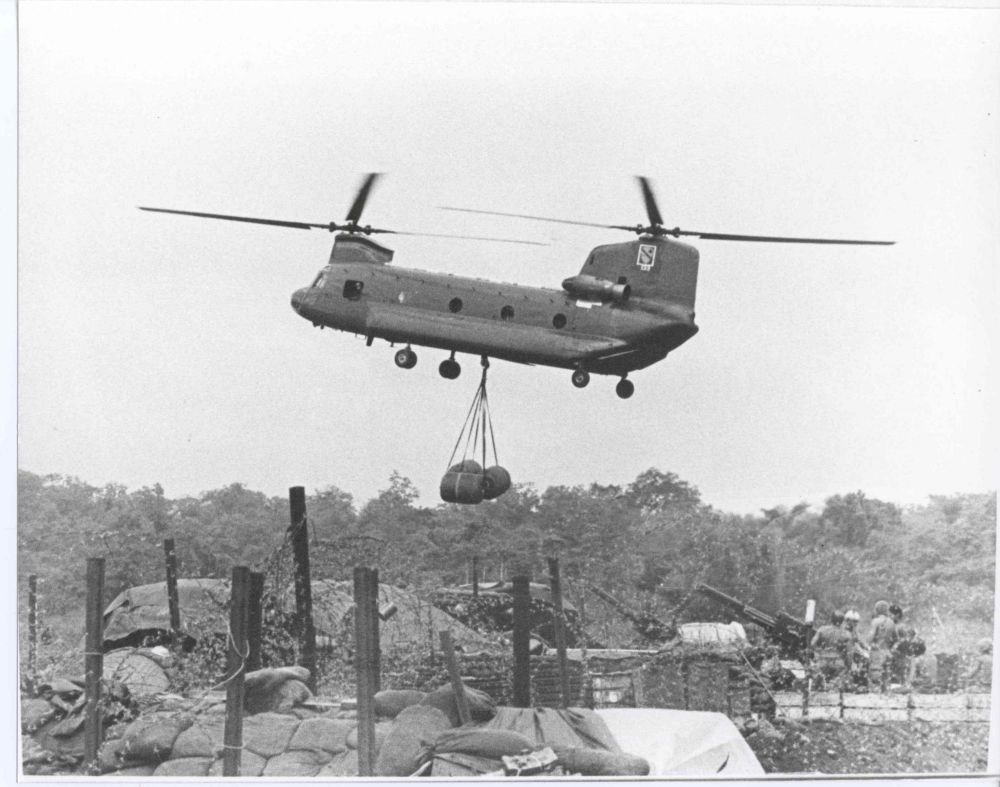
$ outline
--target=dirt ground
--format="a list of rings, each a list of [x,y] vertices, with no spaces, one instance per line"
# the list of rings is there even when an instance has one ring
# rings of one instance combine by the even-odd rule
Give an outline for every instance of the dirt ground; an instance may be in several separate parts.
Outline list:
[[[784,720],[745,737],[767,773],[879,774],[886,773],[981,773],[986,771],[989,729],[989,724],[971,723],[886,722],[879,724],[861,724],[822,720],[803,722]]]

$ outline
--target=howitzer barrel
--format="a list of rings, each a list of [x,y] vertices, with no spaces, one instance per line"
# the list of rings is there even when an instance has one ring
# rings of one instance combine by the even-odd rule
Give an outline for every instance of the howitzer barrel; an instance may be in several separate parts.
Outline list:
[[[723,592],[701,582],[696,588],[696,590],[729,608],[738,615],[769,630],[773,629],[776,625],[776,618],[745,604]]]
[[[632,623],[643,637],[653,640],[666,640],[674,636],[676,632],[674,626],[666,623],[651,615],[645,614],[637,614],[624,604],[613,596],[597,586],[588,582],[587,587],[603,600],[622,614],[625,619]]]

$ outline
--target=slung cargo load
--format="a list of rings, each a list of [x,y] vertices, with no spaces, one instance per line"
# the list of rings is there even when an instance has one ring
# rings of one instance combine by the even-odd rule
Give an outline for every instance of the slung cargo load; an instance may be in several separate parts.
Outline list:
[[[446,503],[475,504],[494,499],[508,491],[512,483],[510,473],[499,464],[486,387],[488,363],[484,356],[482,378],[448,464],[448,468],[440,484],[440,496]],[[488,451],[492,451],[493,465],[487,465]],[[461,460],[454,462],[462,448]]]

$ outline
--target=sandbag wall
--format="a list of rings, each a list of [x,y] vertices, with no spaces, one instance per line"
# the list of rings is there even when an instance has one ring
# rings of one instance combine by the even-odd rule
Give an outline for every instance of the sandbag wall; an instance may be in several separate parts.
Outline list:
[[[764,712],[767,708],[754,706],[766,704],[769,700],[765,692],[751,692],[753,681],[746,666],[737,653],[709,652],[691,653],[677,652],[657,655],[645,663],[636,673],[636,704],[640,707],[671,708],[684,710],[721,712],[732,718],[747,717],[753,711]]]
[[[510,657],[485,654],[459,655],[459,668],[465,684],[488,694],[501,705],[509,705],[512,701],[513,663]],[[558,657],[547,656],[532,656],[530,660],[532,705],[542,707],[559,707],[561,703]],[[436,659],[432,662],[421,664],[405,671],[388,671],[383,675],[382,688],[429,690],[449,681],[448,674],[442,659]],[[570,705],[578,705],[584,676],[582,665],[578,662],[568,662],[570,694],[574,698]],[[589,704],[589,690],[584,697],[584,705]]]

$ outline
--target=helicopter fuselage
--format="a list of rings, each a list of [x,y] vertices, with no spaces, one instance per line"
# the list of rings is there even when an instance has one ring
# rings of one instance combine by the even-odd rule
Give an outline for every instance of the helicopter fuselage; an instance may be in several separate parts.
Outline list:
[[[577,297],[565,291],[496,282],[387,265],[393,253],[364,237],[338,236],[331,259],[310,286],[294,292],[292,304],[297,313],[317,326],[328,327],[394,343],[411,344],[529,364],[578,369],[595,373],[621,376],[657,362],[697,332],[693,310],[686,304],[658,298],[633,297],[616,300],[593,300]]]

